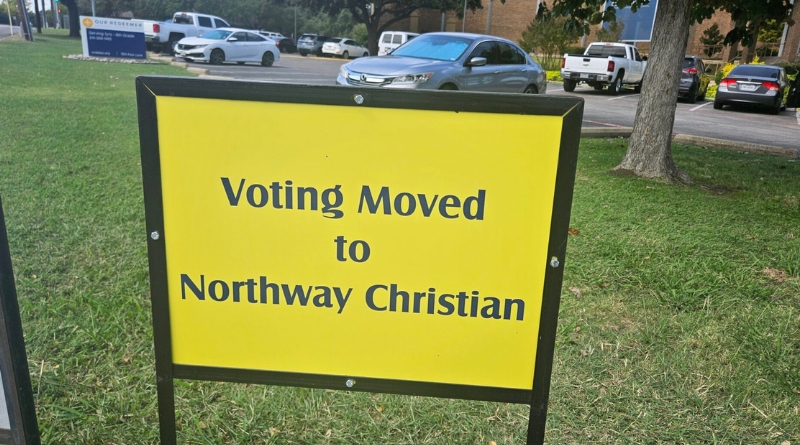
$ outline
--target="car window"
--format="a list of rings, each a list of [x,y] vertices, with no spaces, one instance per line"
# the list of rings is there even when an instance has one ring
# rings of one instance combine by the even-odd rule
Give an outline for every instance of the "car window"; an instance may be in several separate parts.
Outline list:
[[[695,66],[694,59],[692,58],[685,58],[683,61],[682,69],[683,68],[687,68]]]
[[[395,44],[401,44],[402,42],[402,35],[400,34],[396,34],[393,36],[392,43]]]
[[[499,52],[499,48],[497,42],[491,41],[485,41],[476,46],[471,53],[468,58],[468,61],[475,57],[484,57],[487,61],[487,65],[491,65],[500,64],[501,60]]]
[[[406,43],[392,52],[392,56],[405,56],[436,60],[454,61],[461,57],[472,42],[472,39],[457,36],[447,35],[425,35]]]
[[[525,60],[524,56],[517,51],[515,47],[507,43],[503,42],[499,42],[498,45],[500,53],[501,64],[524,64]]]
[[[356,42],[355,42],[351,40],[345,40],[345,42],[343,42],[347,45],[354,46],[356,46]]]
[[[779,70],[773,67],[761,66],[739,65],[732,70],[729,75],[732,76],[745,76],[768,77],[778,79]]]
[[[243,32],[236,32],[230,37],[238,39],[238,41],[246,41],[247,39],[247,33]]]
[[[622,46],[590,45],[589,49],[587,54],[593,56],[599,56],[606,57],[610,56],[619,57],[626,57],[626,47]]]
[[[199,26],[206,27],[213,27],[211,18],[210,17],[198,16],[198,22]]]
[[[216,19],[215,17],[214,21],[215,25],[216,28],[225,27],[229,27],[229,24],[224,21],[220,19]]]
[[[391,43],[392,38],[392,34],[384,34],[383,36],[382,43]]]
[[[247,40],[249,41],[262,42],[268,40],[263,37],[259,35],[252,33],[247,33]]]
[[[194,17],[183,14],[179,15],[175,15],[173,18],[173,23],[178,24],[186,24],[193,25],[194,23],[193,18]]]
[[[642,60],[642,58],[640,54],[636,48],[635,49],[634,47],[633,52],[634,50],[635,60],[641,62]]]
[[[202,36],[204,39],[223,40],[227,38],[227,37],[231,35],[231,31],[219,30],[216,30],[206,33]]]

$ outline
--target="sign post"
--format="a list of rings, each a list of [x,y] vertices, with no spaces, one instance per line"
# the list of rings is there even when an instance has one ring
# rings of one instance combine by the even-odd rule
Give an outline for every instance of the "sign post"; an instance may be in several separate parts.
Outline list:
[[[141,77],[137,82],[162,444],[175,444],[173,378],[258,383],[531,404],[528,444],[542,444],[583,105],[582,99],[524,95],[402,91]],[[325,122],[347,122],[346,128],[327,129]],[[313,115],[313,128],[304,123]]]
[[[15,286],[2,203],[0,200],[0,381],[0,444],[21,445],[40,445],[40,438],[33,397]]]

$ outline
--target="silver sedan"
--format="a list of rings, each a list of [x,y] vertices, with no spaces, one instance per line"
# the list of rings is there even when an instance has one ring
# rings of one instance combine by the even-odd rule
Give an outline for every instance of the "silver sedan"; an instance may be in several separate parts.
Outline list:
[[[337,78],[337,84],[350,86],[418,89],[434,89],[545,94],[547,84],[545,71],[513,42],[493,36],[462,33],[427,33],[414,38],[395,50],[388,56],[363,58],[343,65]]]

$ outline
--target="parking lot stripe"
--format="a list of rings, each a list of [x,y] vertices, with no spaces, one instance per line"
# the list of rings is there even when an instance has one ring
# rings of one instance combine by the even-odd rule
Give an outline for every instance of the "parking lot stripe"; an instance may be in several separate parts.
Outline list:
[[[705,103],[690,109],[689,111],[694,111],[706,106],[713,103],[714,102],[707,102]]]
[[[639,96],[639,94],[636,94],[632,95],[619,96],[612,98],[606,100],[610,101],[622,99],[637,97]]]

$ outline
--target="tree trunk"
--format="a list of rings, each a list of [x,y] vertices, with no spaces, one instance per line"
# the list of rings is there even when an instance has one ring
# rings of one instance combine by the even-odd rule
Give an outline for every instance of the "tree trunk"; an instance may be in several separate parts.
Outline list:
[[[80,15],[78,6],[76,0],[61,0],[61,3],[67,6],[69,17],[70,37],[80,37]]]
[[[628,150],[622,161],[612,172],[619,174],[632,174],[640,177],[672,183],[678,181],[691,182],[689,176],[675,165],[671,153],[671,143],[681,70],[691,22],[691,10],[694,0],[660,0],[658,5],[649,60],[643,80],[641,97],[638,106]]]
[[[376,20],[373,21],[371,17],[366,24],[368,35],[368,46],[369,52],[371,56],[378,56],[379,22]]]

